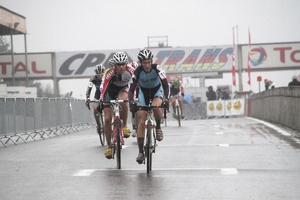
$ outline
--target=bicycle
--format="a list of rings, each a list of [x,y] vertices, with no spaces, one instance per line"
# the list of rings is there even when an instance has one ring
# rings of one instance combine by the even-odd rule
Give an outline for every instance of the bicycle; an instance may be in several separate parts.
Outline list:
[[[121,118],[120,117],[120,103],[124,102],[128,102],[128,100],[122,100],[114,99],[116,100],[104,101],[102,102],[105,103],[109,103],[111,108],[112,108],[113,119],[112,122],[113,130],[113,134],[111,138],[111,145],[113,154],[112,158],[114,159],[114,155],[116,154],[117,158],[117,168],[120,169],[121,169],[121,153],[122,145],[124,145],[123,132],[122,127],[123,129],[123,122]]]
[[[181,127],[181,115],[182,115],[178,99],[178,95],[173,96],[175,97],[175,118],[177,119],[179,127]]]
[[[155,149],[157,145],[156,142],[156,136],[155,131],[156,127],[155,120],[153,116],[153,108],[164,108],[164,120],[166,120],[166,107],[164,106],[152,106],[152,100],[150,100],[148,105],[144,106],[137,106],[138,111],[139,110],[143,110],[147,111],[147,117],[145,121],[145,123],[143,127],[145,130],[144,144],[143,146],[145,158],[144,163],[145,165],[145,160],[148,160],[146,161],[147,169],[147,173],[151,173],[149,172],[152,171],[152,153],[155,153]],[[132,113],[133,115],[135,114],[133,113]]]
[[[104,117],[102,110],[100,110],[100,112],[98,108],[99,123],[100,124],[97,124],[98,131],[97,132],[99,136],[101,145],[104,146],[105,146],[105,143],[106,139],[105,141],[104,125],[104,121],[103,117]],[[98,103],[101,101],[97,100],[92,100],[94,101],[88,101],[91,103]],[[90,111],[90,108],[89,103],[87,106]]]

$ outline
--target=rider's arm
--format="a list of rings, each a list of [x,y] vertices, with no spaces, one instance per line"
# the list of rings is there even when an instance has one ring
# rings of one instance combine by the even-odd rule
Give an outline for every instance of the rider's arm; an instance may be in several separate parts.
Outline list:
[[[180,91],[181,89],[181,95],[184,96],[184,92],[185,92],[184,88],[181,84]]]
[[[91,91],[93,86],[93,81],[92,83],[93,77],[91,77],[89,81],[88,86],[86,90],[86,99],[89,99]]]
[[[115,71],[113,70],[109,70],[111,71],[108,71],[106,75],[104,77],[102,81],[101,85],[104,84],[102,85],[104,86],[100,86],[101,93],[100,96],[100,100],[102,100],[103,102],[104,98],[104,94],[105,94],[110,81],[115,74]]]
[[[161,81],[164,92],[164,97],[167,99],[171,98],[170,97],[169,84],[166,78],[164,79],[161,80]]]
[[[129,102],[133,101],[133,99],[134,91],[137,85],[138,79],[136,74],[134,71],[134,74],[132,78],[132,83],[130,84],[129,93],[128,91],[128,96]]]

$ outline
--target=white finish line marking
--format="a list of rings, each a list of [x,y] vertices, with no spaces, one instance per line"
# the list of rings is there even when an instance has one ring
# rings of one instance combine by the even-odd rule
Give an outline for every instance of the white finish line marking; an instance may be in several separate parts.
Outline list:
[[[217,135],[221,135],[225,133],[222,132],[216,132]]]
[[[236,175],[238,174],[238,170],[235,168],[156,168],[152,170],[159,171],[219,171],[221,175]],[[105,169],[83,169],[85,170],[80,170],[72,175],[73,176],[82,176],[80,177],[88,176],[92,175],[94,172],[99,171],[144,171],[145,169]]]
[[[275,130],[285,136],[292,136],[292,134],[291,134],[286,131],[285,131],[282,129],[270,123],[257,119],[249,117],[247,118],[254,120],[267,126]]]

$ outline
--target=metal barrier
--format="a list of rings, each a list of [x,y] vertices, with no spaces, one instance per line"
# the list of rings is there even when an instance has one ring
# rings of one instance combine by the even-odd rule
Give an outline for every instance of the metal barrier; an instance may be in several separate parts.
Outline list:
[[[56,98],[0,98],[0,143],[7,147],[7,144],[10,140],[15,146],[20,139],[25,142],[29,139],[36,141],[37,137],[43,139],[50,138],[53,136],[62,135],[69,133],[87,129],[95,126],[93,114],[91,110],[88,110],[84,104],[84,100]]]

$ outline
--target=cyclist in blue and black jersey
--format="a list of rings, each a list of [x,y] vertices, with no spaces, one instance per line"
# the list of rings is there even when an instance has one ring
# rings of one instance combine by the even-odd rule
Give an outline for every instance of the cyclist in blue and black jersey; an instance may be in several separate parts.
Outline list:
[[[161,106],[163,102],[165,106],[169,106],[169,85],[166,76],[165,72],[161,66],[152,63],[153,61],[153,55],[151,51],[147,49],[143,49],[138,53],[138,57],[140,64],[135,70],[133,77],[133,82],[130,86],[128,95],[130,103],[130,108],[133,113],[135,110],[134,91],[138,82],[140,82],[140,89],[139,89],[137,106],[144,106],[149,104],[149,101],[151,98],[153,106]],[[143,163],[144,159],[143,148],[143,144],[145,135],[143,126],[147,117],[147,112],[144,110],[138,110],[137,113],[139,121],[138,125],[137,134],[137,140],[139,149],[139,153],[136,160],[139,164]],[[154,108],[153,110],[156,123],[156,139],[159,141],[163,140],[163,133],[160,124],[162,117],[162,113],[160,108]]]
[[[94,96],[94,100],[99,100],[101,91],[100,90],[100,86],[102,82],[102,79],[105,68],[102,64],[101,64],[94,66],[94,73],[95,71],[96,75],[92,76],[89,80],[88,86],[86,90],[86,99],[85,103],[87,107],[88,105],[89,107],[90,95],[93,85],[94,85],[96,89],[95,92]],[[99,120],[98,111],[99,103],[94,103],[93,106],[93,111],[94,117],[96,121],[97,127],[97,132],[99,135],[99,124],[100,124]]]

